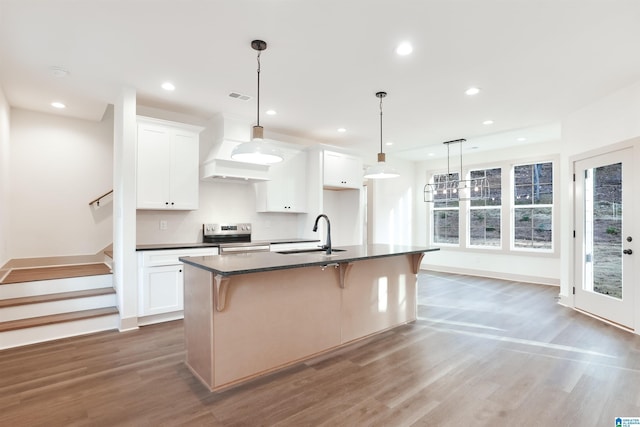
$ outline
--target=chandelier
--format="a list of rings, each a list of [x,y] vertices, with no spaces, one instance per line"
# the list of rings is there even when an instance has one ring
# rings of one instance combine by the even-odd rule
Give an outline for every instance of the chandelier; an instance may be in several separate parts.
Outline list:
[[[424,187],[424,202],[430,203],[485,199],[490,195],[490,189],[489,182],[485,176],[467,179],[461,179],[463,170],[462,165],[462,144],[467,139],[458,139],[444,142],[447,147],[447,173],[434,175],[433,182],[427,183]],[[458,173],[452,173],[450,169],[450,148],[452,144],[459,144],[459,155],[460,167]]]

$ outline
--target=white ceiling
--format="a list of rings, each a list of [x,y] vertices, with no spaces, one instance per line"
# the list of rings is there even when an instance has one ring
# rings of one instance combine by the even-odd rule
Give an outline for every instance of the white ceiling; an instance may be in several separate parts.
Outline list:
[[[443,152],[443,141],[465,137],[481,150],[522,143],[515,138],[526,137],[527,143],[559,138],[559,122],[564,116],[599,98],[640,80],[640,0],[146,0],[0,0],[0,83],[11,106],[99,121],[107,104],[114,103],[123,85],[137,89],[139,103],[207,118],[220,111],[256,120],[256,52],[249,46],[252,39],[263,39],[269,47],[262,55],[261,110],[274,108],[277,116],[260,115],[267,137],[270,131],[316,140],[362,152],[367,161],[374,161],[380,143],[378,90],[389,92],[384,101],[384,140],[395,142],[383,151],[410,159],[427,159],[430,152]],[[403,58],[394,53],[395,46],[406,39],[414,45],[414,53]],[[255,97],[245,102],[229,98],[230,91]],[[69,106],[63,111],[53,111],[49,104],[56,99]],[[470,85],[483,89],[475,98],[463,94]],[[54,76],[50,67],[62,67],[70,73],[62,78]],[[169,93],[159,87],[166,80],[175,83],[176,91]],[[491,126],[482,125],[487,118],[495,121]],[[347,133],[337,133],[338,127],[346,127]]]

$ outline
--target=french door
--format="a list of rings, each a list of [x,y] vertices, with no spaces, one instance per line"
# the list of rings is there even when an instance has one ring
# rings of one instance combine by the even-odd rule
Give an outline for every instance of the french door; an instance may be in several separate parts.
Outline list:
[[[628,148],[574,162],[575,182],[575,222],[576,226],[575,251],[576,256],[575,289],[575,307],[626,327],[633,328],[634,313],[633,306],[633,273],[634,239],[632,203],[633,191],[632,187],[633,179],[631,164],[633,157],[633,148]]]

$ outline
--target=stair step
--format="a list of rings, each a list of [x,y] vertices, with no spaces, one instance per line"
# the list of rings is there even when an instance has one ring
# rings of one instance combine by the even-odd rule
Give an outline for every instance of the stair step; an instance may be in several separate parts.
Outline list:
[[[0,333],[10,331],[48,325],[74,321],[116,314],[118,313],[117,307],[108,307],[102,308],[64,313],[30,318],[10,321],[0,323]]]
[[[111,270],[109,266],[103,263],[93,263],[91,264],[70,265],[47,267],[40,267],[12,269],[0,283],[0,285],[16,283],[69,278],[110,274]]]
[[[32,296],[0,300],[0,308],[11,307],[32,304],[65,300],[89,297],[105,295],[111,294],[115,294],[115,290],[111,287],[106,288],[90,289],[67,292],[62,292]]]

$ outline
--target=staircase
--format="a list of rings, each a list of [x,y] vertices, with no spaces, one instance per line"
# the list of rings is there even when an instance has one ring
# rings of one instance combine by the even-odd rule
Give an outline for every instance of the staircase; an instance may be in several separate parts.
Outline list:
[[[85,264],[11,269],[0,281],[0,349],[3,349],[107,330],[117,329],[119,317],[116,305],[116,296],[110,267],[105,262]]]

